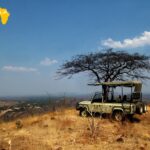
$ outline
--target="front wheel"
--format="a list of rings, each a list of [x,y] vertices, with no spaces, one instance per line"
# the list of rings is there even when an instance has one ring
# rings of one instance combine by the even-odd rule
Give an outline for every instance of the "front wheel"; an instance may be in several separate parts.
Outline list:
[[[87,110],[86,109],[82,109],[81,111],[80,109],[80,116],[83,117],[87,117]]]
[[[124,115],[122,111],[115,111],[113,114],[113,119],[119,122],[122,121],[123,121],[124,117]]]

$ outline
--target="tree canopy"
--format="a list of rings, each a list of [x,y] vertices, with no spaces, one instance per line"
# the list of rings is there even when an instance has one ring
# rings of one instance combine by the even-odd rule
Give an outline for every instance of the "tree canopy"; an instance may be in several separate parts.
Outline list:
[[[57,74],[62,77],[66,77],[67,76],[71,78],[74,74],[77,74],[83,72],[88,72],[96,82],[104,82],[118,80],[139,79],[148,79],[150,78],[146,75],[150,70],[150,60],[149,62],[150,57],[148,56],[137,53],[132,53],[132,54],[125,51],[115,51],[111,49],[107,49],[109,50],[94,52],[83,55],[78,55],[74,56],[71,60],[67,61],[58,69]]]

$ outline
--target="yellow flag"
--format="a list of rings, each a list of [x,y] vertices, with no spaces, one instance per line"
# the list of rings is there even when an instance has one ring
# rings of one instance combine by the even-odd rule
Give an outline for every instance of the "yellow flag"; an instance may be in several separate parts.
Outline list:
[[[8,11],[6,11],[8,10],[4,8],[0,8],[0,16],[1,22],[4,26],[6,24],[10,15]]]

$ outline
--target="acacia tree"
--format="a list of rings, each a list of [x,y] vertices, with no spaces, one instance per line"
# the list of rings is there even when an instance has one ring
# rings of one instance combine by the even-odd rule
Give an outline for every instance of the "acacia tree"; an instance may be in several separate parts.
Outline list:
[[[109,49],[105,51],[94,52],[96,53],[91,53],[83,55],[78,55],[74,56],[71,60],[67,61],[58,69],[57,74],[62,77],[70,76],[68,77],[71,78],[73,74],[77,74],[83,72],[88,72],[96,82],[104,82],[118,80],[139,79],[149,79],[149,77],[145,75],[145,73],[150,71],[150,63],[149,61],[150,57],[145,55],[142,55],[138,53],[135,53],[131,54],[124,51],[114,51],[111,49]],[[107,87],[103,87],[105,93],[106,88]]]

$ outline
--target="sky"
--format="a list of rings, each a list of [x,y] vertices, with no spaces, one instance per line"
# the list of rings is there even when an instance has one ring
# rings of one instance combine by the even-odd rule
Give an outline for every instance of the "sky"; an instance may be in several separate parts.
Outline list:
[[[10,15],[7,25],[0,24],[0,96],[13,96],[36,95],[56,94],[71,93],[86,94],[96,89],[93,88],[86,85],[91,81],[86,74],[75,75],[72,79],[65,78],[60,80],[56,80],[56,72],[61,65],[67,60],[69,60],[75,55],[98,51],[112,47],[116,50],[124,50],[131,53],[136,52],[149,55],[150,53],[150,1],[148,0],[140,1],[142,0],[71,0],[4,0],[0,0],[0,7],[5,8],[9,11]],[[148,93],[149,91],[149,87],[146,83],[143,90]]]

